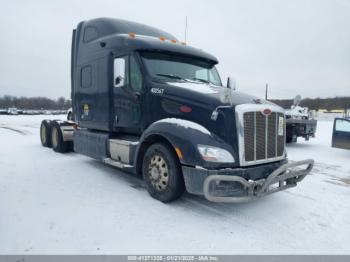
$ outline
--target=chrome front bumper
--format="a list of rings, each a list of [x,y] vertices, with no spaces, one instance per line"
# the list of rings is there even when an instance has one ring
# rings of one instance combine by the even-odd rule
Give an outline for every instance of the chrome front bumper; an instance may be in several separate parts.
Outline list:
[[[314,160],[310,159],[287,163],[282,165],[264,179],[254,180],[247,180],[241,176],[223,175],[210,175],[205,178],[203,186],[203,192],[206,199],[213,202],[240,203],[249,201],[283,190],[296,186],[298,182],[304,179],[306,175],[310,172],[314,164]],[[221,190],[219,195],[215,194],[219,191],[216,188],[221,182],[230,184],[230,183],[239,185],[241,189],[237,195],[225,195],[225,191]]]

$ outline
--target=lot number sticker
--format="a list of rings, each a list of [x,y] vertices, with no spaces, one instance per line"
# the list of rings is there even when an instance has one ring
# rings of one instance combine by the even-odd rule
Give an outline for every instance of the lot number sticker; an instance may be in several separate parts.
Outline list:
[[[283,136],[284,132],[284,117],[279,117],[278,126],[278,134],[279,136]]]

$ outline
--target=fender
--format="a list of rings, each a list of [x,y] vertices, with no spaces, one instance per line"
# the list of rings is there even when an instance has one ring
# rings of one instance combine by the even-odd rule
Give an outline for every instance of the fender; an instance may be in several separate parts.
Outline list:
[[[172,118],[166,118],[152,123],[144,132],[140,139],[140,142],[135,154],[134,163],[138,163],[137,161],[140,150],[143,144],[152,141],[154,137],[159,136],[168,141],[174,149],[178,148],[181,152],[183,158],[179,158],[181,165],[195,166],[199,166],[211,169],[211,168],[230,167],[238,164],[236,163],[232,164],[213,163],[204,161],[198,151],[197,146],[198,144],[207,145],[218,147],[225,149],[231,153],[235,159],[239,159],[237,153],[233,151],[233,148],[214,134],[212,133],[203,126],[191,121],[182,119]]]

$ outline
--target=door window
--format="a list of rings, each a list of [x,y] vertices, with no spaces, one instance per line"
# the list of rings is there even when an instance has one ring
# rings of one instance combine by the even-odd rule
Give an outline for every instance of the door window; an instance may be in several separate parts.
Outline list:
[[[125,57],[121,57],[114,59],[114,85],[115,87],[119,87],[128,86],[130,83],[130,87],[135,91],[141,91],[142,87],[142,75],[140,69],[134,56],[123,56]]]
[[[350,121],[342,119],[337,119],[336,121],[336,125],[335,127],[336,131],[349,132],[350,132]]]
[[[130,80],[131,86],[134,91],[141,91],[142,87],[142,75],[139,67],[134,56],[130,56]]]

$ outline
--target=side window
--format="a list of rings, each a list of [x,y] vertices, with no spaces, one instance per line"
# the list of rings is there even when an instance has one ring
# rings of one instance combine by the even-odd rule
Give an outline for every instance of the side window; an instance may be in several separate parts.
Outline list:
[[[91,65],[89,65],[81,68],[81,87],[83,88],[87,88],[91,87],[92,83],[92,70]]]
[[[208,71],[209,73],[209,81],[213,82],[214,83],[218,82],[217,81],[213,75],[214,74],[210,71]]]
[[[85,43],[89,42],[98,38],[99,35],[97,29],[94,27],[89,26],[84,29],[84,33],[83,40]]]
[[[114,77],[113,79],[115,88],[116,87],[120,87],[125,86],[129,84],[128,69],[128,56],[124,56],[124,57],[115,58],[114,61]]]
[[[136,60],[133,56],[130,56],[130,78],[131,88],[136,91],[141,91],[142,87],[142,75],[139,67]]]
[[[346,120],[338,119],[336,121],[336,125],[335,127],[336,131],[349,132],[350,132],[350,121]]]

